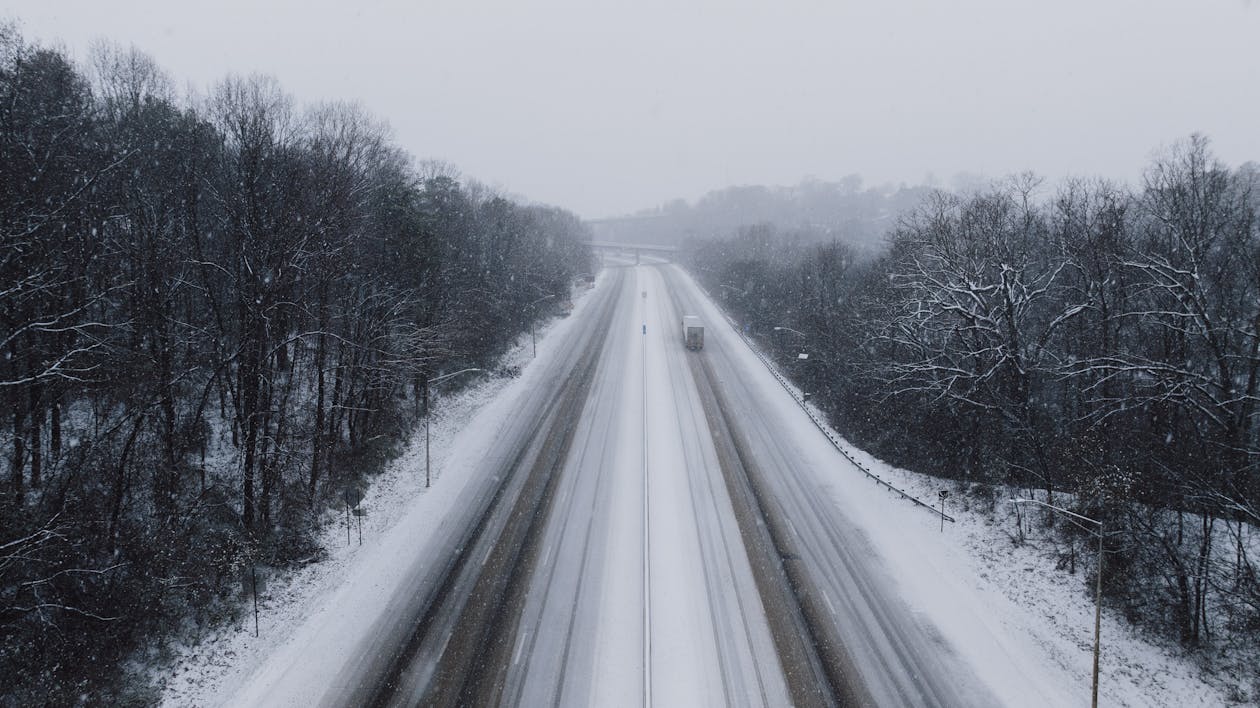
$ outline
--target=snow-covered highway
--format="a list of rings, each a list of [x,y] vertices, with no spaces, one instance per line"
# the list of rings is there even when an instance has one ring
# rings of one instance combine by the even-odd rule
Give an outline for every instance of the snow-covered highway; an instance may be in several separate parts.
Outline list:
[[[787,685],[725,487],[712,438],[687,359],[695,356],[680,345],[676,314],[659,269],[634,268],[626,282],[594,389],[587,403],[542,543],[544,550],[531,580],[506,677],[505,703],[521,705],[784,705],[789,702]]]
[[[829,480],[834,462],[810,442],[818,432],[791,415],[787,392],[764,385],[769,375],[717,309],[686,274],[672,265],[611,268],[539,358],[461,473],[435,486],[446,499],[423,538],[394,533],[377,553],[377,567],[394,566],[377,583],[351,582],[226,701],[246,705],[789,705],[980,706],[1012,702],[1008,683],[979,676],[975,652],[965,656],[931,618],[908,605],[867,535],[842,514]],[[677,324],[683,314],[699,314],[707,324],[704,350],[685,350]],[[993,669],[1020,677],[1027,667],[1016,662]],[[1030,694],[1058,702],[1033,683]]]

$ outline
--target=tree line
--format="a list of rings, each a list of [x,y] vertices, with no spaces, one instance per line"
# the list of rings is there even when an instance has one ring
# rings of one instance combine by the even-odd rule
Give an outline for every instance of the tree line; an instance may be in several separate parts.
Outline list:
[[[0,485],[0,692],[16,704],[107,702],[128,695],[120,665],[175,629],[206,625],[234,614],[243,569],[258,563],[283,568],[320,555],[314,534],[326,509],[381,464],[426,407],[426,379],[457,367],[490,366],[532,322],[568,299],[573,280],[591,268],[584,226],[574,215],[557,209],[517,203],[474,183],[465,184],[445,165],[417,162],[391,142],[386,127],[354,104],[324,103],[302,111],[272,78],[229,76],[199,99],[177,100],[171,80],[144,53],[102,45],[93,49],[89,67],[79,68],[60,51],[26,42],[12,26],[0,28],[0,397],[7,412],[0,433],[6,459]]]
[[[1206,138],[1195,136],[1158,155],[1137,190],[1098,180],[1071,180],[1053,193],[1027,174],[970,194],[935,192],[888,233],[886,253],[863,260],[846,243],[807,244],[768,225],[745,227],[731,238],[691,242],[688,252],[690,267],[713,295],[753,333],[851,441],[897,465],[958,481],[958,487],[993,504],[1017,488],[1105,522],[1108,602],[1197,648],[1212,642],[1253,641],[1260,627],[1260,585],[1257,581],[1255,528],[1260,522],[1260,171],[1252,162],[1232,170],[1213,156]],[[1063,562],[1074,565],[1083,537],[1071,524],[1062,524]]]

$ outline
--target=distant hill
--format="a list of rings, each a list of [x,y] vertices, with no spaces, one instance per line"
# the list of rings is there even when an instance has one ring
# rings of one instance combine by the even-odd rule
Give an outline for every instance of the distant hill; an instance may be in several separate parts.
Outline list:
[[[589,222],[596,240],[646,244],[679,245],[692,238],[722,238],[734,235],[740,228],[763,223],[776,225],[778,232],[792,232],[808,240],[844,240],[864,250],[880,250],[883,246],[883,236],[896,222],[897,216],[915,207],[931,189],[924,186],[879,186],[862,189],[860,177],[854,175],[835,182],[808,180],[792,187],[735,186],[707,193],[693,204],[682,200],[674,200],[656,208],[625,216]]]

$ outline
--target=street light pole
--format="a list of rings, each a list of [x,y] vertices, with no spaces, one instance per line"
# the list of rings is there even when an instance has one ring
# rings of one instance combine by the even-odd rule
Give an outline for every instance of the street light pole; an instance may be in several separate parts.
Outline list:
[[[1092,680],[1092,708],[1097,708],[1098,700],[1100,669],[1102,580],[1104,565],[1104,529],[1103,522],[1035,499],[1011,499],[1011,504],[1024,504],[1029,503],[1039,505],[1060,513],[1066,515],[1072,523],[1080,526],[1079,522],[1085,522],[1093,525],[1098,537],[1098,558],[1096,588],[1096,604],[1093,657]]]
[[[792,328],[784,326],[773,326],[773,331],[778,332],[782,332],[784,331],[793,333],[804,339],[808,340],[808,335]],[[804,361],[809,359],[809,354],[802,352],[797,355],[796,359],[799,361]]]
[[[426,480],[425,487],[429,489],[431,482],[430,449],[430,433],[431,405],[430,385],[453,377],[461,374],[482,371],[478,368],[468,368],[434,378],[426,377],[424,391],[425,421],[425,440]]]
[[[1096,598],[1095,633],[1093,664],[1092,699],[1092,707],[1097,708],[1098,702],[1100,659],[1100,637],[1102,590],[1102,580],[1104,557],[1103,541],[1104,537],[1102,521],[1098,521],[1098,560]]]
[[[534,310],[534,306],[538,303],[556,296],[553,294],[536,299],[527,305],[530,310],[531,341],[532,345],[532,352],[533,358],[536,358],[536,342]]]
[[[424,393],[425,423],[425,438],[426,482],[425,487],[430,488],[430,421],[431,417],[430,382],[426,375]]]

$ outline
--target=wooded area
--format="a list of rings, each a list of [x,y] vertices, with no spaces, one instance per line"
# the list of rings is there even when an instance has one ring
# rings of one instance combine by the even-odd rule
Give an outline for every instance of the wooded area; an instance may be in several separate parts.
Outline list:
[[[886,255],[861,261],[844,242],[815,244],[765,225],[743,229],[732,238],[692,242],[688,256],[694,272],[852,442],[897,465],[959,481],[957,487],[993,505],[1020,490],[1103,521],[1108,532],[1105,581],[1110,603],[1192,648],[1254,641],[1260,629],[1260,587],[1256,572],[1260,513],[1260,172],[1253,163],[1232,170],[1213,158],[1206,139],[1196,135],[1156,158],[1138,191],[1100,181],[1070,181],[1053,194],[1029,175],[971,194],[935,193],[891,231]],[[1086,533],[1062,522],[1064,567],[1088,546]]]
[[[387,129],[355,105],[331,103],[300,111],[274,80],[258,76],[226,78],[201,99],[178,100],[168,77],[139,51],[97,46],[88,69],[79,69],[62,52],[29,44],[11,27],[0,27],[0,395],[8,414],[0,438],[7,460],[0,481],[0,692],[17,704],[107,704],[125,697],[123,662],[171,633],[220,621],[238,610],[242,573],[255,564],[288,567],[320,556],[313,534],[328,505],[376,470],[424,411],[425,378],[462,367],[492,364],[531,323],[568,299],[574,278],[592,268],[581,221],[563,210],[518,204],[474,184],[461,184],[448,167],[415,162],[390,142]]]

